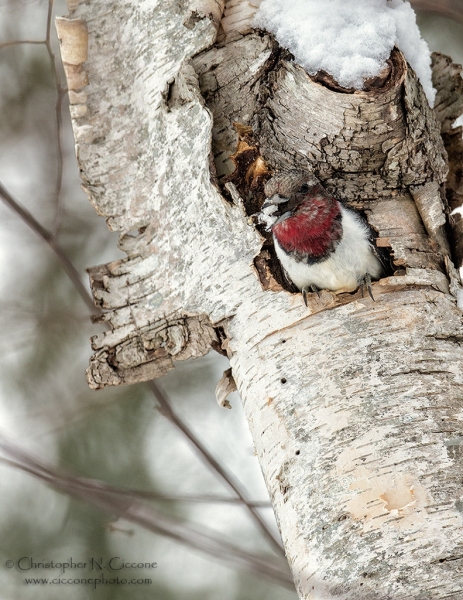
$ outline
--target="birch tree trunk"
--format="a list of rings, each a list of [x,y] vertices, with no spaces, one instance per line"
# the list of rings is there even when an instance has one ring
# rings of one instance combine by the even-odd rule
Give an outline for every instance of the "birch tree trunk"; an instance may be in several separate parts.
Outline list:
[[[227,353],[243,403],[299,594],[302,599],[434,599],[463,597],[463,405],[463,322],[455,300],[460,285],[451,258],[446,232],[459,223],[448,223],[445,183],[450,163],[448,195],[455,208],[461,203],[461,130],[451,130],[451,123],[463,110],[459,70],[444,57],[435,56],[435,83],[439,92],[434,112],[428,106],[419,82],[399,51],[394,49],[385,72],[363,91],[342,90],[325,73],[311,79],[268,34],[251,30],[249,23],[257,1],[244,0],[166,0],[69,0],[70,16],[57,21],[68,82],[77,153],[84,186],[95,209],[120,236],[120,246],[128,258],[90,269],[93,293],[111,330],[95,335],[88,379],[92,388],[143,381],[165,374],[177,361],[206,354],[212,346]],[[378,234],[377,244],[391,251],[392,273],[372,286],[376,303],[358,293],[313,295],[306,309],[300,295],[284,288],[271,246],[249,217],[262,199],[262,186],[271,171],[290,166],[310,168],[330,191],[364,213]],[[440,130],[451,153],[449,162]]]

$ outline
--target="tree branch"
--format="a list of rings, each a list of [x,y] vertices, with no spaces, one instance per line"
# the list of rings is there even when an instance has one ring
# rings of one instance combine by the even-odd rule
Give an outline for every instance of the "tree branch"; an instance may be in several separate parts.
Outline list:
[[[248,498],[242,487],[209,452],[194,435],[173,410],[167,396],[154,381],[148,383],[149,387],[154,394],[160,405],[162,414],[167,417],[186,438],[193,444],[210,468],[214,472],[236,493],[239,499],[246,507],[263,536],[277,553],[285,555],[282,546],[269,529],[256,508]],[[54,240],[54,236],[39,223],[25,208],[20,205],[0,183],[0,196],[8,206],[14,210],[32,230],[44,240],[55,253],[62,266],[81,296],[92,311],[102,311],[94,306],[93,301],[83,284],[79,274],[65,252]]]
[[[238,497],[245,506],[264,537],[276,552],[284,556],[284,551],[280,542],[271,532],[254,505],[248,499],[245,491],[239,482],[218,462],[180,418],[175,413],[167,397],[159,385],[152,381],[147,384],[150,388],[155,396],[160,406],[161,413],[179,429],[195,448],[199,454],[211,468],[215,472]]]
[[[61,83],[61,79],[52,47],[51,40],[51,29],[54,0],[48,0],[48,8],[45,45],[49,56],[52,72],[53,70],[56,89],[55,117],[57,132],[56,138],[57,144],[57,168],[54,197],[56,208],[55,217],[53,227],[53,235],[56,236],[63,218],[64,210],[61,196],[63,176],[63,159],[62,136],[62,103],[66,90]]]
[[[454,19],[463,23],[463,6],[460,0],[410,0],[410,4],[417,10],[421,10],[434,13]]]
[[[30,228],[49,245],[57,257],[61,265],[72,282],[81,297],[92,312],[102,313],[95,305],[89,292],[82,282],[80,275],[60,245],[55,242],[54,236],[35,219],[30,212],[17,202],[0,182],[0,197],[11,209],[15,211]]]
[[[293,589],[294,585],[286,564],[267,557],[263,557],[245,551],[233,544],[217,536],[203,527],[186,526],[182,521],[161,513],[155,509],[134,501],[133,496],[128,496],[126,491],[121,491],[100,481],[75,477],[59,471],[42,463],[23,451],[2,440],[0,447],[9,458],[0,459],[6,464],[26,472],[47,483],[59,491],[116,515],[121,518],[139,525],[153,532],[173,539],[185,545],[218,559],[231,567],[241,567],[257,576],[262,576],[288,589]]]

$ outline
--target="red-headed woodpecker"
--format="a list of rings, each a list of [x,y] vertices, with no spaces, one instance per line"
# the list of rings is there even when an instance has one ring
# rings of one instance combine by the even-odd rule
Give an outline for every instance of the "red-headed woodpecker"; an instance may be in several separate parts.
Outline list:
[[[285,171],[272,177],[265,185],[266,200],[259,216],[259,222],[267,224],[267,229],[272,231],[276,253],[287,276],[303,293],[304,300],[307,305],[307,293],[325,289],[335,291],[353,291],[360,286],[367,288],[370,295],[374,301],[371,289],[371,279],[379,279],[384,272],[383,264],[376,251],[371,230],[368,225],[359,214],[343,205],[328,193],[314,177],[301,171]]]

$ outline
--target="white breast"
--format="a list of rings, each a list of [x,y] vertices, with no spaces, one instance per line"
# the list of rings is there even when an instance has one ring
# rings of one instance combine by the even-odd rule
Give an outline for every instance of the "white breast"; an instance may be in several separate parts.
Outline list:
[[[274,237],[276,253],[282,265],[290,278],[299,290],[312,284],[321,289],[354,291],[368,272],[373,279],[380,278],[382,271],[382,265],[372,251],[369,239],[369,231],[367,225],[353,212],[340,205],[342,217],[343,236],[335,251],[324,261],[311,265],[302,262],[298,262],[290,255],[286,254]]]

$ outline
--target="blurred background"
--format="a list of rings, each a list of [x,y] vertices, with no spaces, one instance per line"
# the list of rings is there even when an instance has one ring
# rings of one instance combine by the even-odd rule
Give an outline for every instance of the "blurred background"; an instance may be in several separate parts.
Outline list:
[[[85,268],[123,257],[117,249],[117,235],[109,233],[103,219],[97,217],[81,189],[74,153],[66,93],[53,21],[54,15],[67,15],[65,0],[0,0],[0,181],[4,191],[0,205],[0,441],[4,458],[0,465],[0,581],[2,599],[146,599],[296,600],[286,575],[284,560],[262,534],[278,539],[277,529],[237,393],[231,396],[232,411],[218,407],[213,390],[229,362],[214,352],[199,360],[182,363],[159,381],[178,419],[167,418],[148,385],[93,391],[88,390],[84,376],[91,350],[88,339],[102,328],[89,322],[90,308],[63,269],[63,260],[70,260],[87,287]],[[463,63],[463,11],[452,0],[421,1],[417,21],[431,49],[451,55],[455,62]],[[71,560],[88,566],[68,570],[63,578],[115,577],[140,580],[132,584],[99,584],[97,588],[85,583],[26,583],[25,578],[59,578],[63,570],[51,567],[28,568],[30,562],[61,563]],[[115,572],[90,570],[90,559],[106,562],[114,556],[127,563],[157,563],[156,568],[130,567]],[[191,442],[194,435],[220,464],[211,465]],[[230,481],[259,507],[245,507],[230,489]],[[29,212],[22,214],[13,199]]]

